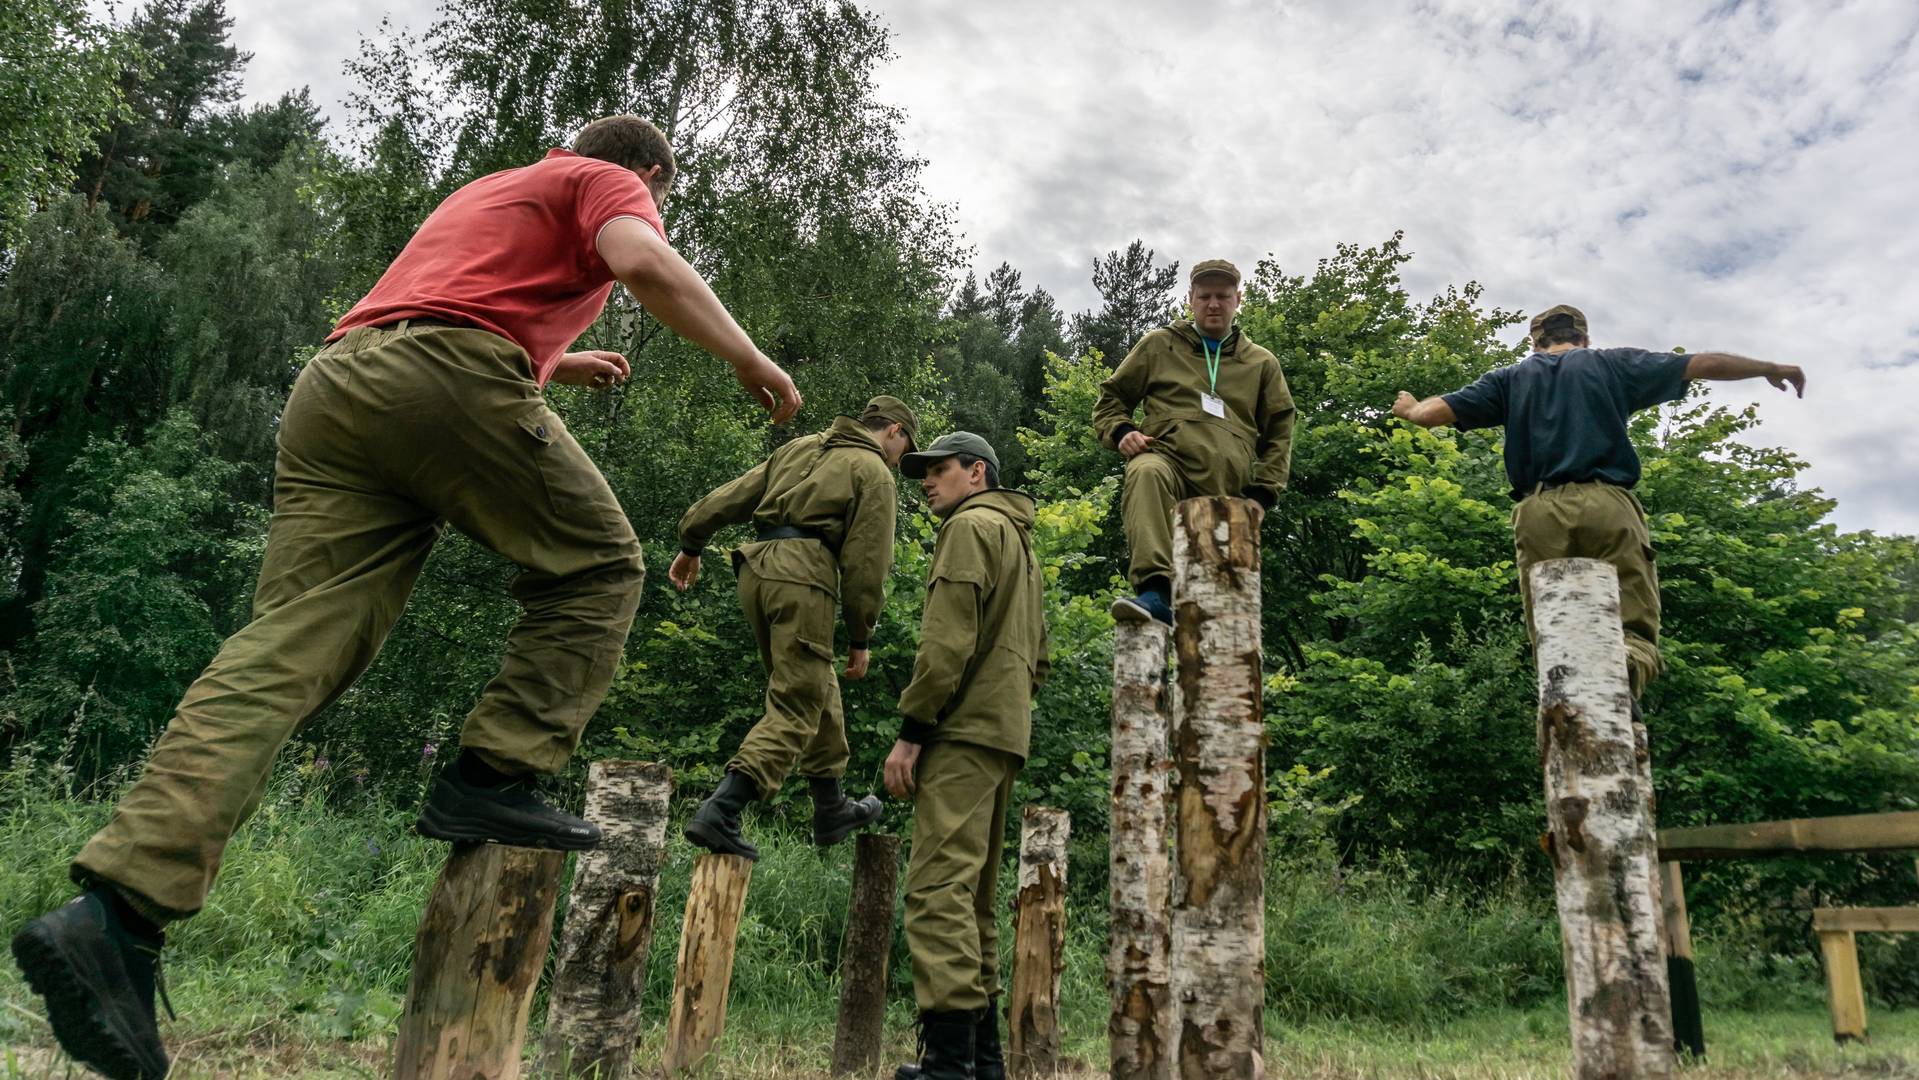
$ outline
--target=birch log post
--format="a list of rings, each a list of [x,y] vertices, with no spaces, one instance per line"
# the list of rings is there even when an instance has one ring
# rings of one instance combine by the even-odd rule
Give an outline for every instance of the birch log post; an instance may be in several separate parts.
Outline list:
[[[1239,498],[1212,497],[1185,500],[1175,509],[1173,580],[1177,669],[1172,752],[1176,781],[1176,867],[1172,939],[1173,984],[1180,1015],[1177,1054],[1180,1076],[1190,1078],[1263,1077],[1263,1002],[1264,992],[1263,889],[1266,813],[1261,706],[1261,607],[1258,505]]]
[[[1538,563],[1528,571],[1535,623],[1539,699],[1538,732],[1548,818],[1547,850],[1553,861],[1568,990],[1576,1080],[1671,1077],[1674,1067],[1673,1033],[1662,937],[1656,842],[1641,746],[1635,736],[1615,571],[1608,563],[1589,559],[1562,559]]]
[[[416,940],[407,996],[394,1045],[394,1080],[511,1080],[518,1078],[532,995],[547,952],[564,853],[488,845],[455,845],[429,898]]]
[[[738,927],[753,866],[752,861],[736,855],[707,854],[699,856],[695,862],[684,918],[662,1061],[663,1070],[670,1076],[694,1070],[704,1063],[723,1031]]]
[[[551,994],[542,1059],[542,1070],[553,1075],[595,1075],[601,1080],[625,1080],[639,1029],[641,995],[655,923],[655,899],[673,783],[671,768],[658,763],[600,760],[590,766],[584,816],[603,827],[605,837],[599,847],[581,855],[576,866]]]
[[[868,833],[858,836],[847,925],[842,942],[842,983],[831,1070],[840,1075],[872,1072],[879,1065],[883,1036],[888,962],[892,947],[900,839],[897,835]]]
[[[1064,965],[1066,855],[1071,821],[1066,811],[1029,805],[1023,809],[1018,889],[1015,901],[1014,968],[1009,1019],[1010,1039],[1007,1055],[1008,1071],[1015,1076],[1049,1076],[1058,1070],[1060,1049],[1059,987]]]
[[[1177,1032],[1170,964],[1171,932],[1170,780],[1167,663],[1169,627],[1152,620],[1116,624],[1112,730],[1112,798],[1109,839],[1110,930],[1107,975],[1111,1001],[1109,1037],[1112,1080],[1171,1080]]]

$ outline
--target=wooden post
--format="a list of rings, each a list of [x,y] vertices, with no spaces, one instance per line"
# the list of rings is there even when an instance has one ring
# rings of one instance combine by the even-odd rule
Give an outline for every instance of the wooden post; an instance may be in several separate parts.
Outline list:
[[[1211,497],[1182,501],[1174,515],[1174,593],[1177,670],[1172,753],[1176,777],[1176,867],[1172,943],[1174,991],[1181,1014],[1176,1052],[1182,1078],[1242,1078],[1263,1076],[1265,785],[1263,756],[1259,518],[1256,504],[1239,498]]]
[[[1023,811],[1018,890],[1015,902],[1014,968],[1009,1019],[1010,1041],[1006,1057],[1011,1074],[1022,1076],[1049,1076],[1058,1070],[1060,1051],[1059,985],[1064,966],[1066,855],[1071,822],[1066,811],[1028,805]]]
[[[1609,564],[1588,558],[1540,562],[1529,570],[1537,644],[1539,699],[1538,731],[1548,818],[1547,848],[1554,865],[1572,1031],[1574,1076],[1579,1080],[1619,1077],[1666,1078],[1674,1071],[1671,1007],[1662,953],[1655,836],[1638,744],[1633,729],[1616,574]]]
[[[727,998],[737,934],[753,863],[736,855],[706,854],[696,859],[683,923],[672,999],[661,1065],[670,1076],[702,1066],[724,1029]]]
[[[1177,1033],[1170,960],[1171,940],[1170,776],[1167,665],[1168,627],[1152,621],[1116,623],[1112,731],[1112,798],[1109,837],[1110,926],[1107,977],[1111,1000],[1109,1037],[1112,1080],[1172,1080]]]
[[[879,1066],[883,1036],[888,963],[892,946],[900,839],[897,835],[868,833],[858,836],[848,919],[842,943],[842,982],[837,1026],[832,1056],[832,1071],[836,1074],[870,1073]]]
[[[1839,1043],[1867,1039],[1866,1012],[1854,930],[1820,930],[1818,936],[1825,965],[1834,1038]]]
[[[671,769],[663,764],[601,760],[590,766],[585,816],[604,828],[603,844],[583,854],[577,862],[551,991],[541,1070],[556,1075],[595,1075],[601,1080],[625,1080],[639,1027],[641,997],[655,922],[655,895],[663,854],[672,779]]]
[[[406,1002],[395,1041],[393,1074],[396,1080],[512,1080],[520,1075],[522,1050],[533,992],[547,953],[564,853],[487,845],[455,845],[430,895],[418,930]]]
[[[1672,1020],[1675,1036],[1675,1050],[1701,1058],[1705,1053],[1702,1010],[1698,992],[1681,867],[1676,861],[1661,862],[1661,894],[1668,974],[1672,1005]]]

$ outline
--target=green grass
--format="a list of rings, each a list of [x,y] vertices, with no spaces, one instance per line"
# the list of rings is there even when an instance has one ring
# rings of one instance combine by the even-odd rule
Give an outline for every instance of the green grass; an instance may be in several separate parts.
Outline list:
[[[164,1027],[181,1076],[381,1076],[404,992],[416,919],[445,851],[410,834],[411,812],[330,798],[313,771],[292,767],[278,776],[258,817],[235,839],[208,909],[174,932],[167,967],[179,1018]],[[1363,871],[1275,866],[1268,880],[1269,1074],[1313,1077],[1555,1077],[1564,1075],[1568,1052],[1557,939],[1549,898],[1529,894],[1520,882],[1463,892],[1386,865]],[[742,924],[718,1077],[818,1076],[830,1053],[852,845],[824,853],[763,823],[755,831],[763,850]],[[1919,1014],[1871,1003],[1872,1043],[1839,1049],[1831,1044],[1817,964],[1808,957],[1755,957],[1699,928],[1698,942],[1711,1060],[1688,1071],[1699,1077],[1919,1076]],[[0,929],[6,931],[71,894],[65,862],[107,815],[106,805],[68,799],[40,778],[0,773]],[[1066,1054],[1095,1068],[1105,1055],[1104,916],[1082,893],[1072,911],[1062,991]],[[693,852],[675,834],[661,882],[658,929],[649,969],[641,1060],[656,1060]],[[33,998],[9,963],[0,974],[0,1076],[65,1076]],[[904,945],[896,934],[888,1022],[892,1057],[909,1055],[913,1005]],[[536,1032],[545,1008],[543,986],[532,1007]]]

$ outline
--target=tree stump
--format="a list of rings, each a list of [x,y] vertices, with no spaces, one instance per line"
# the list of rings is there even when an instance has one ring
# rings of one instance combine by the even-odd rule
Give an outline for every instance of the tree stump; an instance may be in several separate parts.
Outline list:
[[[1107,976],[1111,1002],[1109,1037],[1112,1080],[1172,1080],[1177,1033],[1170,960],[1171,934],[1170,776],[1167,665],[1168,627],[1156,621],[1117,623],[1115,633],[1112,739],[1112,797],[1109,842],[1110,925]]]
[[[1671,1077],[1674,1067],[1674,1041],[1662,935],[1656,844],[1644,743],[1635,735],[1615,572],[1609,564],[1588,558],[1540,562],[1529,570],[1537,631],[1538,731],[1549,828],[1546,846],[1553,862],[1567,978],[1575,1078]]]
[[[1009,1019],[1010,1041],[1006,1057],[1010,1073],[1022,1076],[1050,1075],[1059,1068],[1060,1040],[1059,987],[1064,965],[1066,860],[1070,821],[1066,811],[1028,805],[1023,811],[1018,890],[1015,902],[1014,970]]]
[[[724,1029],[727,999],[738,927],[753,866],[752,861],[735,855],[704,854],[696,860],[682,929],[672,1002],[665,1037],[662,1066],[670,1076],[702,1066]]]
[[[639,1028],[641,996],[655,923],[655,895],[663,855],[669,803],[673,785],[671,768],[662,764],[601,760],[590,766],[585,816],[603,828],[603,844],[578,859],[553,982],[543,1049],[542,1070],[554,1074],[598,1075],[599,1080],[625,1080]]]
[[[842,983],[831,1069],[836,1074],[870,1073],[879,1066],[882,1049],[888,964],[892,946],[900,844],[898,835],[869,833],[858,836],[848,919],[842,945]]]
[[[1259,517],[1256,504],[1239,498],[1212,497],[1186,500],[1175,509],[1173,581],[1177,662],[1172,753],[1176,778],[1176,864],[1172,941],[1174,991],[1181,1014],[1176,1054],[1182,1078],[1242,1078],[1263,1076],[1263,1001],[1264,995],[1263,884],[1266,820],[1262,702]]]
[[[531,998],[547,952],[564,853],[487,845],[455,845],[428,900],[416,939],[407,997],[395,1042],[393,1074],[397,1080],[510,1080],[519,1076]]]

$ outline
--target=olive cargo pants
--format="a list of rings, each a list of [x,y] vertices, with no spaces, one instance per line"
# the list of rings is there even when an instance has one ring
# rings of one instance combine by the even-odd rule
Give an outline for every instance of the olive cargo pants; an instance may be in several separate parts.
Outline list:
[[[275,757],[292,735],[344,692],[375,658],[446,522],[523,567],[511,590],[524,609],[508,640],[505,661],[466,720],[461,744],[508,773],[552,772],[565,763],[610,684],[638,603],[643,567],[636,537],[604,478],[539,395],[523,351],[503,338],[479,330],[403,323],[354,330],[319,353],[302,371],[285,408],[278,438],[274,504],[251,622],[229,639],[185,695],[141,776],[74,862],[75,878],[111,882],[163,917],[183,917],[201,909],[229,838],[256,808]]]
[[[985,1007],[1000,988],[996,894],[1013,783],[1021,768],[1020,758],[1005,752],[965,743],[936,741],[925,745],[917,765],[912,844],[906,879],[904,926],[911,958],[915,995],[921,1011],[977,1010]]]
[[[829,591],[812,585],[761,578],[743,561],[736,566],[740,602],[748,624],[753,627],[768,682],[763,718],[748,732],[726,769],[743,773],[754,781],[762,798],[771,798],[794,769],[804,778],[840,778],[849,760],[839,688],[834,668],[833,631],[837,605]],[[817,541],[794,539],[779,543],[813,543]]]
[[[1661,607],[1655,561],[1642,506],[1628,488],[1588,481],[1537,491],[1517,504],[1512,515],[1517,566],[1520,576],[1529,637],[1538,644],[1527,571],[1535,563],[1553,559],[1580,557],[1611,562],[1617,571],[1631,691],[1636,699],[1664,669],[1657,647]]]
[[[1135,589],[1141,589],[1147,580],[1156,576],[1170,578],[1173,572],[1173,514],[1179,502],[1201,494],[1168,456],[1147,451],[1126,460],[1122,491],[1122,522],[1129,549],[1129,580]]]

